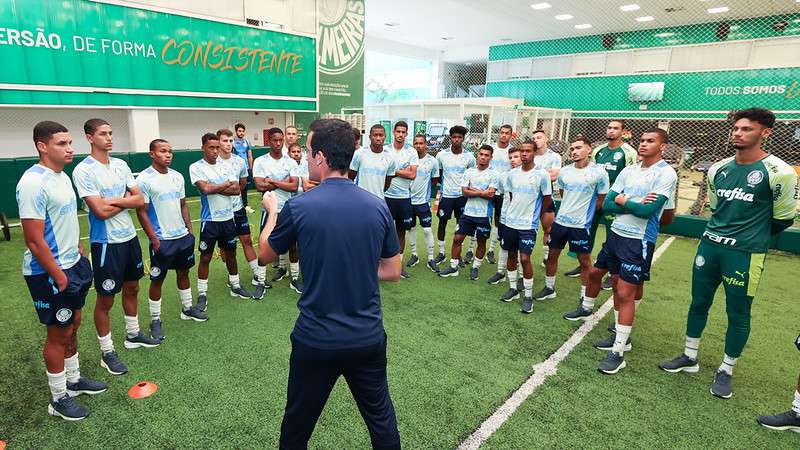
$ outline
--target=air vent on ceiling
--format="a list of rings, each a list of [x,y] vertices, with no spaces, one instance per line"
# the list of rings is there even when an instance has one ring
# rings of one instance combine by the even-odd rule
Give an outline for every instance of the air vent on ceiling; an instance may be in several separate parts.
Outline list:
[[[247,24],[253,26],[261,26],[261,22],[260,20],[247,18],[246,21]]]
[[[665,12],[670,13],[672,13],[680,11],[684,11],[686,9],[683,7],[668,7],[670,8],[665,8]]]

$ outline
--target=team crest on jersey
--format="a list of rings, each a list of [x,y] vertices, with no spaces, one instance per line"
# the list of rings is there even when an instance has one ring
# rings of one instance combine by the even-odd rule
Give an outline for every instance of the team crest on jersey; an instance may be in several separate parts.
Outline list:
[[[115,281],[112,279],[107,279],[102,282],[102,288],[107,291],[110,291],[114,289],[115,285]]]
[[[61,323],[65,323],[66,322],[71,318],[73,313],[71,309],[67,308],[60,308],[56,313],[56,320]]]
[[[150,275],[153,277],[158,277],[161,273],[160,267],[152,266],[150,270]]]
[[[205,241],[201,241],[199,245],[199,249],[202,251],[205,251],[208,247]]]
[[[613,159],[615,162],[621,159],[623,155],[620,153],[616,153],[613,157]]]
[[[763,175],[762,171],[754,170],[749,173],[747,177],[747,181],[748,185],[753,186],[759,184],[763,179]]]
[[[705,260],[703,256],[701,255],[697,255],[695,259],[695,264],[698,268],[704,266],[705,262]]]

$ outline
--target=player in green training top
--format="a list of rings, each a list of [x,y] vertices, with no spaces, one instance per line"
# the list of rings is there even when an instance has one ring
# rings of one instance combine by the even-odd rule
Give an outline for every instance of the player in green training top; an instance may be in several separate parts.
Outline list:
[[[692,301],[689,308],[684,353],[672,360],[659,364],[664,371],[696,373],[699,369],[697,359],[699,343],[716,290],[721,283],[726,294],[727,328],[724,359],[716,374],[711,389],[712,394],[721,398],[730,398],[732,394],[732,376],[733,368],[748,339],[750,328],[751,306],[761,278],[770,238],[793,224],[798,195],[797,174],[790,165],[763,150],[763,142],[770,136],[775,120],[774,113],[764,109],[753,108],[737,112],[734,116],[732,143],[736,152],[734,156],[715,163],[708,171],[708,190],[712,214],[701,239],[694,261],[692,280]]]

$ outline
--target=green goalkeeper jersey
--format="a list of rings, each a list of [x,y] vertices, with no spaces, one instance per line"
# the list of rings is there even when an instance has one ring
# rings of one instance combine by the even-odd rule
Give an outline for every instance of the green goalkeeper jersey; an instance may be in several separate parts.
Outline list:
[[[605,145],[599,146],[592,151],[592,160],[599,166],[605,169],[608,175],[610,185],[613,185],[617,177],[625,167],[636,163],[637,152],[628,143],[623,143],[620,147],[612,149]]]
[[[712,214],[704,232],[702,239],[723,247],[754,253],[763,253],[767,251],[771,234],[771,223],[773,219],[782,220],[789,220],[795,217],[796,204],[798,196],[798,177],[793,167],[772,154],[759,161],[751,164],[737,164],[734,157],[727,158],[712,165],[708,172],[708,192]]]

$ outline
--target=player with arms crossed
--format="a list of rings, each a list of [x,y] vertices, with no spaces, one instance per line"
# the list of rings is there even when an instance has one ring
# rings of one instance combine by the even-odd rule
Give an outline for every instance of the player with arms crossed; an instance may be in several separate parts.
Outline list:
[[[512,147],[510,143],[513,133],[512,125],[504,124],[498,129],[498,140],[493,146],[493,156],[489,167],[497,172],[499,177],[512,169],[509,160],[509,152]],[[487,260],[491,265],[496,263],[494,248],[499,238],[498,229],[500,225],[500,217],[502,209],[503,199],[503,195],[498,188],[493,199],[493,205],[494,219],[491,232],[487,255]],[[501,268],[498,264],[498,272]]]
[[[771,135],[776,116],[770,111],[757,107],[736,112],[731,138],[736,154],[712,165],[708,173],[708,193],[712,213],[698,247],[692,271],[692,300],[688,314],[684,353],[672,360],[662,362],[659,367],[668,372],[697,372],[699,368],[697,355],[700,341],[717,288],[722,284],[725,292],[728,323],[723,361],[716,373],[711,389],[713,395],[726,399],[732,397],[732,381],[733,369],[745,346],[750,332],[751,307],[763,272],[765,258],[771,237],[793,224],[798,196],[798,177],[792,166],[763,150],[764,141]]]
[[[382,199],[386,198],[384,192],[389,189],[396,172],[396,160],[384,150],[384,145],[386,133],[382,125],[376,124],[369,129],[370,144],[368,148],[356,149],[351,162],[348,174],[349,178],[359,187]]]
[[[427,153],[426,138],[422,133],[413,137],[413,146],[417,153],[419,163],[416,176],[411,185],[411,197],[413,214],[412,219],[412,227],[408,234],[408,240],[412,254],[405,267],[414,267],[419,261],[416,244],[417,236],[414,228],[418,219],[424,234],[428,257],[427,266],[431,271],[438,273],[439,269],[434,260],[434,239],[432,229],[432,216],[430,202],[432,186],[439,178],[439,164],[435,158]]]
[[[405,244],[406,233],[411,229],[414,215],[412,207],[411,194],[411,185],[416,177],[419,160],[416,151],[405,142],[408,132],[408,124],[403,121],[397,121],[393,127],[394,141],[384,147],[384,151],[395,159],[395,175],[385,193],[385,199],[396,225],[401,251],[400,255],[402,261]],[[406,271],[402,270],[402,279],[411,277]]]
[[[71,181],[62,169],[73,160],[72,139],[67,129],[59,123],[44,120],[34,127],[33,138],[40,160],[25,172],[17,184],[16,195],[24,238],[27,248],[22,259],[22,271],[40,321],[47,329],[43,352],[51,398],[48,408],[48,414],[72,421],[81,420],[89,415],[89,411],[72,398],[81,394],[99,394],[108,388],[104,381],[91,380],[80,376],[77,334],[81,321],[85,299],[92,282],[92,269],[79,240],[79,224],[77,214],[77,203]]]

